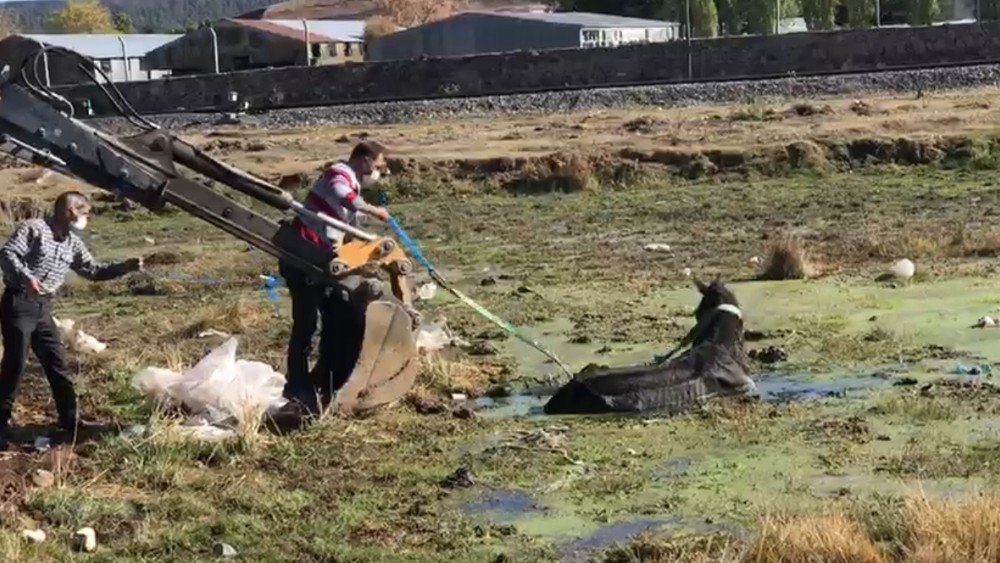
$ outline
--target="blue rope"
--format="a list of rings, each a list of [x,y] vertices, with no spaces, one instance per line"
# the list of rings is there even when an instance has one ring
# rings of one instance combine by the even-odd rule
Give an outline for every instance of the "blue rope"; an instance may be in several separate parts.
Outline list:
[[[436,273],[436,270],[423,254],[417,244],[403,229],[393,216],[389,216],[389,225],[414,257],[432,273]]]

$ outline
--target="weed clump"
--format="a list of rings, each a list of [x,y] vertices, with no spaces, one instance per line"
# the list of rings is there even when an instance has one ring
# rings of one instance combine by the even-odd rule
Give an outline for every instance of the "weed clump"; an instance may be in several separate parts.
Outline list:
[[[812,269],[807,259],[806,253],[800,238],[789,234],[783,234],[772,244],[763,270],[758,277],[762,280],[786,280],[805,279],[811,275]]]
[[[763,520],[756,540],[747,554],[745,561],[764,563],[806,563],[814,561],[822,561],[828,563],[881,563],[887,560],[882,550],[873,543],[864,530],[856,521],[842,514],[768,517]]]

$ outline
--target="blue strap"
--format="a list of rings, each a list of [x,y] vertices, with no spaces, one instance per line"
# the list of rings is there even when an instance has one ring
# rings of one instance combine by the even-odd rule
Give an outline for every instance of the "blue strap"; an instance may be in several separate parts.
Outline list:
[[[423,266],[427,268],[429,272],[436,272],[436,270],[423,254],[415,242],[403,229],[393,216],[389,216],[389,224],[393,230],[410,252]]]

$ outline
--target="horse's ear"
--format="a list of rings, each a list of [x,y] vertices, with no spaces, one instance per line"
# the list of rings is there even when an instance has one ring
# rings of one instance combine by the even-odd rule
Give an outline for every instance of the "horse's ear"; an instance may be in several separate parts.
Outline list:
[[[701,281],[698,277],[694,277],[694,281],[695,285],[701,294],[705,295],[708,291],[709,287]]]

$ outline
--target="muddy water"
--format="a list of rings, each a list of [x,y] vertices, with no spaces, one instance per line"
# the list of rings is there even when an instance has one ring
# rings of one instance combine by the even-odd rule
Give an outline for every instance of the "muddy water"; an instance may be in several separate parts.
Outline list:
[[[757,386],[759,399],[766,402],[782,402],[803,401],[833,397],[848,398],[862,397],[868,391],[892,386],[893,379],[877,375],[862,375],[850,374],[821,377],[810,375],[768,373],[754,376]],[[483,418],[538,418],[546,416],[543,411],[544,405],[552,395],[544,393],[526,393],[504,398],[483,398],[476,401]]]
[[[847,284],[830,281],[800,282],[753,282],[728,284],[740,300],[748,329],[767,331],[819,326],[825,321],[835,320],[842,324],[844,334],[859,334],[878,328],[892,332],[908,343],[956,348],[985,358],[991,362],[1000,362],[999,330],[977,330],[970,327],[983,315],[1000,316],[1000,279],[967,279],[915,284],[906,287],[892,288],[872,283]],[[525,332],[554,352],[575,371],[591,363],[618,366],[644,363],[672,348],[674,342],[617,344],[608,342],[576,344],[567,341],[573,325],[568,319],[559,319],[537,326],[524,328]],[[557,367],[536,351],[516,339],[496,343],[502,351],[518,359],[519,375],[529,380],[561,375]],[[698,294],[692,287],[651,293],[635,306],[636,312],[662,315],[664,310],[690,310],[697,304]],[[792,360],[806,363],[822,359],[804,349]],[[595,299],[585,289],[566,297],[583,302]],[[677,319],[692,325],[694,319]]]

